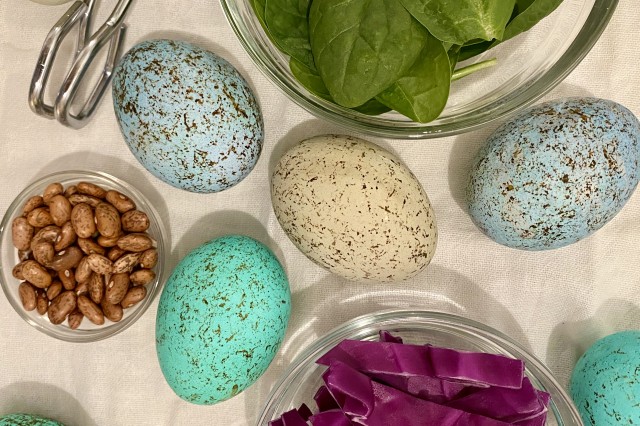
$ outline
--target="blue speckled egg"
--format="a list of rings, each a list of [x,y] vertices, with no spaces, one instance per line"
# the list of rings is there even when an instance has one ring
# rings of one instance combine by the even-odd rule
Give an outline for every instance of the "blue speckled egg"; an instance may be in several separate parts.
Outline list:
[[[531,108],[500,127],[489,138],[472,169],[468,193],[469,214],[481,230],[494,240],[509,247],[531,250],[540,250],[558,248],[580,240],[602,227],[620,211],[638,184],[640,151],[640,122],[628,109],[612,101],[592,98],[575,98],[548,102]]]
[[[0,426],[65,426],[60,423],[56,421],[46,418],[34,415],[22,413],[16,414],[10,414],[0,417]]]
[[[274,357],[283,339],[290,316],[291,302],[288,282],[282,267],[272,252],[259,242],[244,236],[227,236],[209,242],[190,252],[176,267],[165,286],[159,304],[156,321],[156,346],[160,367],[168,384],[181,399],[197,404],[213,404],[235,396],[256,381],[265,371]]]
[[[599,340],[584,353],[575,367],[571,377],[570,392],[585,424],[594,426],[635,425],[640,425],[640,331],[625,331],[611,335]]]
[[[149,172],[170,185],[193,192],[206,193],[218,192],[237,184],[249,174],[258,160],[263,142],[263,122],[258,104],[248,84],[233,66],[215,54],[189,43],[169,40],[154,40],[140,43],[131,49],[122,59],[114,73],[113,84],[113,97],[115,113],[123,136],[132,153]]]

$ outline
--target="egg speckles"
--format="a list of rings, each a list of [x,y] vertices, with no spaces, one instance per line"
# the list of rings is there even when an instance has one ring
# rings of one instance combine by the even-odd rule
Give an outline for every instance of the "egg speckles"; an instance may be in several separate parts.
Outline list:
[[[640,396],[640,331],[624,331],[606,337],[596,342],[579,360],[573,372],[570,386],[571,394],[585,424],[593,426],[616,425],[640,425],[640,407],[638,403]]]
[[[599,229],[618,213],[632,194],[639,181],[640,135],[640,123],[630,111],[615,102],[591,98],[576,98],[549,102],[534,107],[497,129],[481,151],[472,170],[468,194],[469,212],[480,229],[497,242],[511,247],[532,250],[558,248],[580,240]]]
[[[156,322],[156,348],[160,366],[167,382],[177,395],[187,401],[198,404],[212,404],[228,399],[241,392],[258,379],[266,370],[276,353],[284,336],[290,315],[291,303],[287,278],[279,262],[270,250],[259,242],[245,236],[226,236],[207,243],[192,251],[178,264],[165,286],[159,304]]]
[[[418,180],[394,155],[376,145],[358,138],[331,135],[316,137],[302,142],[288,151],[280,160],[273,173],[271,185],[273,207],[277,218],[286,233],[295,245],[314,262],[347,279],[362,281],[395,281],[410,278],[425,268],[433,257],[437,239],[437,233],[434,214],[426,194]]]
[[[11,414],[0,417],[0,426],[65,426],[60,423],[56,421],[46,418],[29,414],[19,413],[17,414]]]
[[[263,122],[257,102],[248,84],[231,64],[213,53],[188,43],[169,40],[153,40],[138,44],[123,57],[114,74],[113,83],[113,97],[115,113],[123,136],[132,153],[149,172],[170,185],[193,192],[208,193],[221,191],[235,185],[247,176],[256,164],[263,144]]]

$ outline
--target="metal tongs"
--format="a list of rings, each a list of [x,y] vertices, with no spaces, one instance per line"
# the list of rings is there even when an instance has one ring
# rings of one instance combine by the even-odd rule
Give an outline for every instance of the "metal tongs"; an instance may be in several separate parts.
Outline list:
[[[115,8],[105,23],[89,37],[92,12],[94,8],[94,0],[77,0],[58,21],[53,27],[45,39],[32,79],[29,92],[29,103],[32,110],[37,114],[50,119],[55,119],[64,125],[76,129],[82,128],[95,110],[110,81],[120,50],[126,28],[124,20],[132,0],[119,0]],[[54,105],[47,105],[44,100],[45,88],[59,48],[63,40],[77,23],[79,31],[73,63],[67,73],[55,99]],[[71,113],[71,107],[83,79],[92,62],[100,50],[109,42],[109,47],[105,65],[99,78],[89,97],[77,114]]]

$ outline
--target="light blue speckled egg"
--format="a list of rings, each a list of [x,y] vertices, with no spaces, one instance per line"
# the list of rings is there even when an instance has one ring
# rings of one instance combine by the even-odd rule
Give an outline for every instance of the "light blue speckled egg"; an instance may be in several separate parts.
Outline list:
[[[620,211],[632,194],[639,181],[640,137],[640,122],[628,109],[612,101],[592,98],[573,98],[544,103],[529,109],[495,131],[480,152],[472,169],[468,192],[468,204],[471,217],[481,230],[498,243],[514,248],[537,250],[558,248],[580,240],[602,227]]]
[[[0,426],[65,426],[60,423],[56,421],[46,418],[34,415],[22,413],[15,414],[10,414],[0,417]]]
[[[282,267],[272,252],[259,242],[244,236],[226,236],[209,242],[190,252],[176,267],[165,286],[159,304],[156,321],[156,346],[160,367],[168,384],[181,399],[197,404],[213,404],[235,396],[256,381],[265,371],[274,357],[283,339],[290,316],[291,302],[288,282]]]
[[[597,426],[640,425],[640,331],[625,331],[611,335],[599,340],[584,353],[576,365],[572,374],[570,388],[571,395],[580,413],[585,425]]]
[[[140,43],[132,48],[123,58],[115,71],[113,81],[113,98],[116,117],[125,140],[134,156],[149,172],[170,185],[193,192],[206,193],[218,192],[237,184],[249,174],[258,160],[263,142],[263,122],[259,107],[252,91],[247,83],[234,67],[225,60],[211,52],[189,43],[169,40],[154,40]]]

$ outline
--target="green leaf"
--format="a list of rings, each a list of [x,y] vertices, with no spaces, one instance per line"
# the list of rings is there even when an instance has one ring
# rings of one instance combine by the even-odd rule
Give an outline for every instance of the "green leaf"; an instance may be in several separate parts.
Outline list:
[[[518,0],[518,9],[522,11],[512,19],[510,23],[506,27],[502,41],[505,41],[514,37],[530,29],[543,19],[550,14],[561,4],[563,0]],[[525,7],[523,10],[520,6]]]
[[[402,6],[397,0],[313,0],[309,15],[309,23],[311,44],[316,66],[332,97],[338,104],[348,107],[360,106],[391,85],[410,68],[422,50],[427,37],[427,32]]]
[[[448,45],[443,43],[448,55],[451,67],[452,73],[455,68],[459,60],[460,52],[462,46],[458,45],[453,45],[448,48],[447,49]]]
[[[484,41],[486,42],[462,46],[459,54],[458,61],[462,62],[480,54],[483,53],[493,47],[493,41]]]
[[[267,27],[265,21],[265,0],[251,0],[251,4],[254,10],[259,21],[263,27],[263,29],[267,30]]]
[[[258,20],[260,23],[267,36],[276,47],[283,52],[286,53],[286,48],[280,45],[280,43],[273,35],[269,29],[265,21],[265,0],[251,0],[251,4]]]
[[[297,80],[310,92],[319,97],[329,101],[335,103],[318,73],[299,61],[291,57],[290,62],[290,69]],[[390,111],[390,109],[375,99],[371,99],[362,105],[352,109],[367,115],[378,115]]]
[[[462,45],[472,40],[479,39],[483,40],[502,39],[504,31],[514,8],[515,0],[400,0],[404,7],[437,38],[442,41]]]
[[[362,105],[358,107],[352,108],[354,110],[363,114],[368,115],[374,116],[375,115],[379,115],[391,111],[391,108],[383,104],[376,99],[372,98]]]
[[[484,42],[480,44],[466,45],[461,49],[459,61],[463,61],[480,54],[496,46],[501,43],[529,30],[539,22],[554,11],[564,0],[517,0],[516,7],[513,12],[515,14],[507,25],[501,41],[497,40]]]
[[[303,86],[310,92],[317,96],[326,100],[333,101],[326,86],[316,70],[313,70],[303,63],[294,58],[290,58],[289,66],[294,76],[302,86]]]
[[[451,65],[449,57],[442,43],[432,36],[428,36],[428,41],[414,65],[410,68],[408,72],[391,86],[376,97],[381,102],[389,107],[414,120],[423,123],[431,121],[437,118],[445,107],[449,93],[451,77]]]
[[[268,27],[265,20],[265,4],[266,0],[251,0],[251,4],[253,8],[257,18],[266,34],[271,41],[275,44],[278,49],[284,52],[284,47],[280,46],[278,40],[275,39]]]
[[[516,14],[518,14],[526,10],[535,0],[516,0]]]
[[[272,37],[283,52],[307,65],[312,68],[315,67],[309,39],[308,12],[310,4],[310,0],[263,0],[265,5],[264,14],[264,21]],[[262,0],[253,0],[255,2]]]

